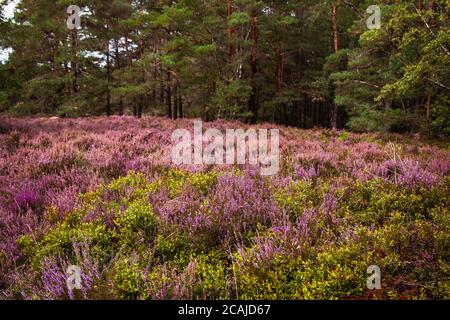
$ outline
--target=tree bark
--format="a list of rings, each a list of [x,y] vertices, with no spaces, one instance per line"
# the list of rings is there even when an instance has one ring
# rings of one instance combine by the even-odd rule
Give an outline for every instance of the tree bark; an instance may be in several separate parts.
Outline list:
[[[333,41],[335,53],[337,53],[339,50],[339,33],[337,21],[337,1],[335,1],[333,2],[332,11],[332,17],[333,37]]]
[[[253,42],[251,50],[250,64],[251,66],[251,74],[252,92],[249,101],[249,110],[252,114],[251,123],[254,124],[257,122],[258,105],[257,96],[257,86],[256,82],[257,66],[258,39],[257,17],[253,15],[251,25],[251,37]]]
[[[107,99],[106,110],[107,116],[110,116],[111,114],[111,94],[110,90],[111,74],[111,62],[109,48],[109,41],[107,41],[105,46],[106,50],[107,70]]]
[[[169,67],[166,72],[166,90],[167,116],[171,119],[173,118],[172,109],[172,99],[171,80],[171,72]]]
[[[277,83],[278,97],[281,98],[281,93],[283,89],[284,85],[284,54],[281,50],[280,48],[276,48],[275,50],[277,58]],[[279,103],[279,107],[278,105],[280,115],[284,116],[283,117],[282,122],[287,125],[287,112],[286,107],[284,103]]]
[[[123,70],[121,66],[119,50],[119,43],[117,39],[114,39],[115,54],[116,68],[120,70],[122,70],[122,74],[123,72]],[[124,106],[122,97],[120,97],[119,100],[118,108],[117,112],[119,116],[123,116],[124,112]]]
[[[173,118],[175,121],[178,117],[178,98],[179,98],[178,91],[178,84],[177,82],[174,86],[173,93]]]
[[[179,90],[178,107],[178,113],[180,118],[183,118],[184,117],[183,112],[183,97],[181,91],[182,90]]]
[[[431,118],[431,93],[428,93],[427,100],[426,113],[427,121],[430,122]]]
[[[337,13],[338,5],[337,0],[333,2],[332,9],[332,17],[333,37],[333,41],[335,53],[337,54],[339,50],[339,34],[337,20]],[[338,108],[337,104],[333,101],[331,120],[331,126],[333,130],[337,130],[338,126]]]
[[[78,93],[79,89],[78,84],[79,68],[77,59],[78,43],[78,33],[77,29],[73,29],[71,32],[72,52],[72,56],[71,67],[73,75],[72,86],[72,94],[74,94]]]
[[[227,0],[227,49],[228,63],[230,64],[232,63],[233,51],[232,39],[233,33],[233,29],[231,26],[229,21],[233,13],[232,4],[232,0]]]

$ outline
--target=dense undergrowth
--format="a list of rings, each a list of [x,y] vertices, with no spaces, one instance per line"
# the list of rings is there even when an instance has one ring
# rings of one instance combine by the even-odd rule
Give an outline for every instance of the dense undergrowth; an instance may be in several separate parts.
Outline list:
[[[272,177],[261,177],[258,168],[249,166],[188,168],[171,166],[167,154],[171,147],[170,134],[175,127],[191,127],[188,120],[173,122],[152,117],[139,121],[128,118],[79,120],[7,120],[8,128],[1,132],[0,185],[0,297],[27,299],[339,299],[390,298],[395,299],[450,298],[450,165],[448,149],[430,146],[415,139],[398,136],[358,135],[317,130],[306,131],[282,128],[282,164],[280,174]],[[82,290],[68,291],[66,270],[69,265],[79,265],[82,271]],[[367,290],[367,267],[378,264],[382,271],[382,290]],[[216,122],[208,125],[220,128],[239,125],[235,123]]]

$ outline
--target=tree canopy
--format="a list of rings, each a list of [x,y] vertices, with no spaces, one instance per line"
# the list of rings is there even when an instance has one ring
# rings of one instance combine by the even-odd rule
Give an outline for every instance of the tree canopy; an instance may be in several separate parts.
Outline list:
[[[393,1],[385,0],[375,3],[381,10],[381,29],[368,28],[367,21],[371,14],[366,9],[375,2],[362,0],[313,0],[291,1],[243,0],[88,0],[84,1],[60,0],[22,0],[17,3],[13,19],[3,16],[4,7],[11,1],[3,0],[0,6],[0,46],[12,52],[0,66],[0,110],[16,115],[53,114],[64,116],[108,115],[131,113],[139,118],[145,113],[170,117],[201,117],[205,120],[236,119],[249,123],[265,121],[306,128],[315,127],[349,128],[356,131],[388,130],[393,131],[424,131],[438,135],[450,135],[450,53],[449,6],[446,0]],[[69,5],[78,5],[81,10],[81,28],[69,29],[67,23]]]

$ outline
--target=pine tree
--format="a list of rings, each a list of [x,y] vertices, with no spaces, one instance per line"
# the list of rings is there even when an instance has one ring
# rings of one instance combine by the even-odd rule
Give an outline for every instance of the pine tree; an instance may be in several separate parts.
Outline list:
[[[276,0],[209,0],[88,0],[82,2],[81,29],[68,29],[66,23],[69,0],[43,1],[21,0],[13,20],[0,19],[0,47],[12,50],[7,61],[0,65],[0,108],[16,114],[57,114],[63,116],[130,114],[140,118],[143,114],[165,115],[170,118],[201,117],[205,120],[235,119],[250,123],[265,121],[306,128],[321,126],[337,129],[347,127],[357,131],[386,130],[394,131],[425,130],[429,133],[449,134],[450,52],[448,6],[446,0],[380,1],[382,12],[382,26],[380,30],[368,30],[366,9],[373,4],[371,0],[306,0],[298,1]],[[0,15],[9,0],[0,1]]]

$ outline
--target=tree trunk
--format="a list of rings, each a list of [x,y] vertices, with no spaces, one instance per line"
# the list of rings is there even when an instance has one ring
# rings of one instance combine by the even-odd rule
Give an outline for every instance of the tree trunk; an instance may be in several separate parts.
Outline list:
[[[309,107],[308,105],[308,101],[307,96],[305,93],[303,99],[304,100],[303,105],[303,120],[302,127],[306,129],[307,127],[307,112]]]
[[[181,93],[181,89],[179,92],[178,107],[179,111],[178,111],[180,119],[184,117],[183,112],[183,97]]]
[[[284,55],[279,48],[276,48],[277,62],[277,83],[278,97],[281,98],[281,93],[283,89],[284,85]],[[288,120],[287,118],[287,114],[286,107],[284,103],[279,103],[278,107],[279,111],[279,112],[283,117],[282,122],[286,125]]]
[[[129,51],[129,44],[128,33],[126,33],[125,36],[125,49],[128,65],[128,66],[132,66],[132,58]]]
[[[250,64],[251,66],[251,74],[252,92],[249,101],[249,110],[252,114],[251,123],[254,124],[257,122],[258,105],[257,104],[257,86],[256,82],[257,66],[257,62],[258,40],[257,17],[253,15],[251,26],[251,35],[253,43],[251,50]]]
[[[332,11],[332,17],[333,37],[333,41],[335,53],[337,53],[339,50],[339,34],[337,20],[337,1],[333,2]]]
[[[110,90],[111,74],[111,65],[109,47],[109,41],[107,41],[106,46],[107,74],[107,101],[106,110],[107,116],[110,116],[111,114],[111,94]]]
[[[164,69],[161,65],[160,72],[160,104],[163,105],[165,104],[165,91],[164,74]]]
[[[231,64],[232,62],[233,52],[232,39],[233,33],[233,29],[230,24],[229,21],[233,12],[232,5],[232,0],[227,0],[227,39],[227,49],[228,63]]]
[[[431,93],[428,93],[427,99],[426,114],[427,119],[428,123],[430,122],[431,118]]]
[[[78,33],[77,29],[73,29],[71,33],[72,51],[72,56],[71,67],[73,75],[72,86],[72,94],[74,94],[78,93],[78,84],[79,68],[77,59],[78,41]]]
[[[119,47],[119,43],[117,39],[114,39],[115,54],[116,68],[120,70],[122,70],[122,74],[123,72],[123,70],[121,66],[120,59]],[[124,106],[122,97],[120,97],[119,100],[118,108],[117,112],[119,116],[123,116],[124,112]]]
[[[169,67],[166,72],[166,94],[167,112],[167,116],[171,119],[173,118],[172,109],[172,101],[171,82],[171,72]]]
[[[174,86],[173,93],[173,118],[175,121],[178,117],[178,97],[179,99],[178,90],[178,84],[177,82]]]
[[[137,115],[138,118],[142,118],[143,114],[144,106],[145,101],[144,96],[140,96],[138,100],[139,100],[138,106]]]
[[[332,17],[333,37],[334,49],[336,54],[338,53],[339,49],[339,34],[337,20],[337,1],[333,1],[332,12]],[[333,130],[337,130],[338,126],[338,107],[334,101],[333,102],[332,112],[331,119],[331,126]]]
[[[337,104],[333,102],[332,105],[332,110],[331,121],[332,129],[336,131],[338,128],[338,108]]]

